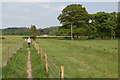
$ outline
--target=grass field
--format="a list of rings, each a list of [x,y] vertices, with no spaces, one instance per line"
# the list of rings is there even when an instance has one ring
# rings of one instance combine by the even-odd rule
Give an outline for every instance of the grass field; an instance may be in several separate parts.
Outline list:
[[[26,68],[27,58],[27,54],[26,45],[24,45],[24,47],[17,51],[17,53],[13,55],[13,56],[6,66],[2,67],[2,78],[26,78],[27,76]]]
[[[66,40],[48,39],[37,39],[37,43],[39,44],[42,49],[43,47],[43,52],[47,53],[49,59],[50,59],[58,66],[64,66],[65,68],[65,74],[70,78],[117,78],[118,76],[118,40],[80,40],[74,41]],[[11,78],[20,77],[25,77],[28,75],[25,73],[26,65],[26,56],[28,55],[25,55],[27,46],[26,48],[24,45],[25,49],[23,49],[23,48],[18,51],[17,54],[13,56],[11,60],[6,67],[3,67],[3,77],[13,77]],[[32,45],[31,47],[31,53],[36,53],[31,55],[31,61],[32,65],[33,75],[34,78],[47,77],[45,74],[45,65],[43,64],[41,64],[40,57],[38,56],[36,51],[34,47]],[[2,42],[2,60],[5,61],[7,56],[8,50],[7,51],[9,45],[10,49],[10,50],[14,50],[17,44],[22,40],[23,40],[22,37],[6,37]],[[21,64],[25,64],[23,65],[21,67]],[[19,72],[22,71],[24,72]],[[17,74],[20,73],[19,75]],[[19,53],[21,54],[18,54]],[[14,74],[11,74],[12,73]]]
[[[47,78],[47,75],[45,73],[45,65],[41,60],[40,56],[37,54],[37,51],[33,46],[32,44],[31,48],[30,52],[31,50],[31,58],[32,72],[33,78]]]
[[[28,48],[27,43],[24,43],[23,47],[18,50],[17,51],[15,54],[13,54],[12,58],[10,60],[7,65],[2,67],[2,78],[6,78],[4,79],[9,78],[26,78],[28,77],[28,73],[26,72],[27,70],[27,58],[28,54],[27,49]],[[40,60],[40,56],[38,56],[36,49],[32,46],[34,45],[31,45],[30,51],[31,53],[30,52],[31,56],[31,57],[30,61],[31,59],[32,69],[32,74],[33,78],[47,78],[47,75],[45,73],[45,64]]]
[[[44,49],[42,50],[47,53],[49,58],[58,66],[62,66],[62,64],[65,68],[65,74],[66,74],[71,78],[117,78],[118,76],[118,40],[88,40],[72,41],[74,42],[67,40],[61,40],[45,39],[36,40],[38,41],[36,42],[39,43],[40,47]]]
[[[23,40],[22,37],[18,37],[10,36],[6,36],[8,37],[4,37],[6,38],[2,40],[2,59],[3,65],[5,61],[6,63],[8,51],[8,46],[9,48],[10,55],[14,54],[12,53],[15,52],[17,48],[18,48],[20,43],[19,42]]]

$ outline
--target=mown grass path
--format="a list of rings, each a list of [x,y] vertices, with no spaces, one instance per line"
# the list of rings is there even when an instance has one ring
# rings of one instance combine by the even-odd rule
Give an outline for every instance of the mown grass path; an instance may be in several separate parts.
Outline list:
[[[31,56],[30,52],[30,48],[27,48],[28,52],[27,61],[27,71],[29,80],[32,80],[32,72],[31,65],[30,54]]]

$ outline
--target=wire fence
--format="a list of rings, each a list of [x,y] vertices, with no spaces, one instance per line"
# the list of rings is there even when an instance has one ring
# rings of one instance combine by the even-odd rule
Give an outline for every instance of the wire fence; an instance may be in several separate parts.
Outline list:
[[[60,80],[60,68],[54,63],[53,62],[49,57],[48,59],[48,63],[49,67],[48,65],[49,69],[48,73],[51,77],[52,78],[58,78],[56,79]],[[65,80],[70,80],[68,76],[64,73],[64,76]]]
[[[59,67],[54,63],[53,63],[52,59],[51,59],[47,57],[47,63],[45,59],[46,59],[45,56],[45,52],[44,54],[43,52],[42,49],[40,49],[39,45],[34,41],[33,40],[33,44],[36,49],[38,52],[38,53],[38,54],[42,54],[41,55],[43,59],[43,63],[44,62],[49,65],[47,66],[48,68],[48,72],[46,72],[50,75],[49,76],[51,79],[52,80],[55,78],[58,80],[60,80],[61,76],[61,71],[60,67]],[[65,80],[70,80],[70,79],[64,72],[64,76]],[[40,53],[39,52],[41,52],[43,53]],[[43,55],[44,55],[44,56],[43,57]]]
[[[16,54],[19,49],[23,47],[24,41],[25,40],[21,40],[21,42],[20,40],[16,46],[15,45],[13,49],[13,46],[12,49],[9,45],[7,48],[7,53],[6,58],[3,62],[2,60],[2,65],[4,66],[8,65],[7,64],[10,60],[14,54]]]
[[[55,62],[54,64],[50,58],[48,58],[48,64],[49,72],[48,70],[49,75],[53,78],[60,78],[60,68],[57,66],[56,66]]]

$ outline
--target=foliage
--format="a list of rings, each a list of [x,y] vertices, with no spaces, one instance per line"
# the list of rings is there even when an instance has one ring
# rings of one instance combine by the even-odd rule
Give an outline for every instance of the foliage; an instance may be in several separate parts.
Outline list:
[[[79,36],[88,36],[88,38],[93,37],[93,38],[97,37],[104,38],[111,38],[118,37],[118,34],[120,30],[118,29],[117,24],[117,14],[119,13],[114,12],[110,13],[102,12],[98,12],[95,14],[88,14],[88,13],[85,8],[86,7],[82,7],[82,5],[78,4],[72,4],[70,5],[69,5],[63,9],[62,14],[61,13],[58,17],[58,19],[62,25],[63,26],[59,27],[58,32],[57,30],[56,35],[60,36],[61,35],[69,35],[70,37],[71,33],[71,27],[73,28],[73,32],[72,36],[75,38],[79,38]]]
[[[16,27],[9,27],[11,28],[2,29],[2,35],[29,35],[30,33],[29,28],[23,27],[18,28]]]
[[[52,27],[41,29],[42,28],[38,29],[39,33],[39,35],[55,35],[55,30],[56,32],[59,26],[52,26]]]
[[[35,25],[31,25],[30,32],[30,39],[31,37],[34,41],[36,39],[37,31],[36,26]]]
[[[100,38],[105,39],[115,38],[119,37],[120,30],[119,28],[120,24],[119,15],[120,13],[114,12],[109,13],[103,12],[98,12],[95,14],[88,14],[86,8],[79,4],[73,4],[66,6],[62,11],[62,12],[57,18],[60,22],[63,25],[61,26],[55,26],[47,28],[41,29],[35,29],[37,28],[33,25],[31,25],[32,28],[25,28],[26,27],[20,28],[15,27],[11,28],[3,29],[2,31],[2,35],[31,35],[31,37],[35,37],[37,35],[45,35],[60,36],[73,36],[74,39],[77,39],[81,37],[81,36],[85,36],[89,38],[90,39]],[[71,29],[73,30],[73,34],[71,35]]]
[[[79,30],[82,30],[77,28],[80,28],[85,25],[88,24],[88,23],[90,16],[86,10],[84,6],[83,8],[82,5],[78,4],[71,4],[73,5],[68,5],[67,7],[63,9],[62,14],[61,13],[58,17],[58,19],[62,25],[62,26],[61,30],[59,30],[61,33],[62,36],[65,32],[65,35],[67,35],[71,33],[69,32],[72,26],[73,30],[73,35],[71,36],[75,37],[73,36],[78,36],[79,34]]]
[[[15,27],[11,27],[11,28],[0,29],[1,32],[2,30],[2,35],[31,35],[32,33],[29,28],[23,27],[19,28]],[[40,29],[42,28],[38,29],[37,28],[36,35],[46,35],[44,34],[51,35],[55,35],[56,32],[59,26],[55,26],[47,28]]]

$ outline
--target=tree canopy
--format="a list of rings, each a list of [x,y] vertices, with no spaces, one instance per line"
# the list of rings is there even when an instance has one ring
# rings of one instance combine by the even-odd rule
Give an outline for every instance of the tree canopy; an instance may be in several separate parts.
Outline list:
[[[71,35],[75,38],[78,38],[80,36],[88,36],[88,38],[93,37],[93,38],[97,37],[104,38],[111,38],[118,37],[117,33],[118,33],[119,30],[117,30],[117,14],[119,13],[114,12],[110,13],[102,12],[98,12],[95,14],[88,14],[87,10],[86,9],[86,8],[79,4],[73,4],[66,6],[62,11],[62,12],[57,18],[60,22],[62,25],[63,26],[59,27],[57,35],[69,35],[70,37],[71,33],[71,23],[72,25],[73,31],[73,35]]]

